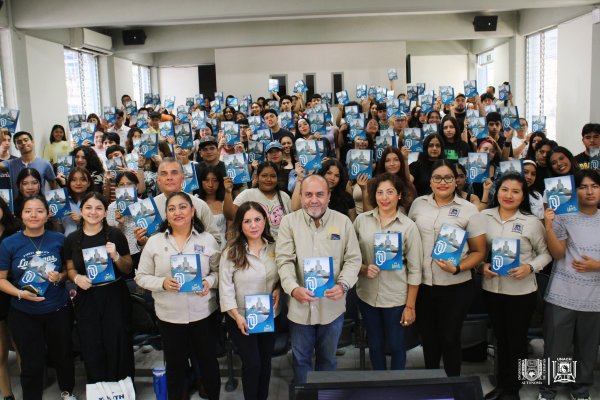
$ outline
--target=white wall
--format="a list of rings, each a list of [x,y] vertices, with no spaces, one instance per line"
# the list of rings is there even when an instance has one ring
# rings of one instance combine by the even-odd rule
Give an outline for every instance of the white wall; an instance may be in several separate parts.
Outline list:
[[[296,80],[303,79],[303,73],[316,73],[316,92],[332,92],[332,73],[344,72],[344,86],[352,99],[356,94],[356,85],[361,83],[378,85],[388,87],[387,68],[397,67],[399,79],[396,90],[405,90],[405,63],[406,47],[405,42],[387,42],[385,43],[366,43],[259,47],[220,49],[215,50],[217,89],[227,94],[243,95],[250,94],[255,98],[267,95],[269,74],[287,74],[287,82],[290,93]]]
[[[510,82],[509,71],[509,67],[511,62],[515,62],[509,57],[509,46],[508,42],[494,48],[494,63],[494,81],[488,84],[497,87],[501,84],[506,81]]]
[[[583,16],[562,24],[558,26],[557,107],[556,140],[562,145],[568,148],[575,154],[581,152],[583,148],[581,141],[581,129],[584,124],[590,122],[590,87],[592,72],[592,17],[590,13]]]
[[[456,94],[463,91],[464,82],[467,78],[468,66],[468,56],[466,55],[445,55],[411,56],[411,79],[412,83],[422,82],[426,84],[426,90],[434,90],[437,95],[440,86],[450,85],[454,87]]]
[[[117,106],[121,106],[121,96],[124,94],[132,95],[133,90],[132,61],[116,57],[113,57],[114,65],[114,73],[115,91],[112,105]]]
[[[199,88],[198,69],[196,65],[191,67],[172,67],[158,68],[159,86],[159,91],[162,100],[166,96],[175,96],[175,106],[185,104],[186,97],[193,97],[199,93]]]

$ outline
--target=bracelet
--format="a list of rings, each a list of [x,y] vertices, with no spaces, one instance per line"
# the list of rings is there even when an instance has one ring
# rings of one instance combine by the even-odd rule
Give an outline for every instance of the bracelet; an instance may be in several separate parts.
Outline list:
[[[459,263],[458,265],[457,263],[456,270],[457,271],[453,272],[453,275],[457,275],[461,272],[461,268]]]
[[[119,253],[117,253],[117,255],[116,259],[114,258],[113,257],[113,262],[116,263],[120,260],[121,257]]]
[[[77,279],[79,276],[79,274],[76,274],[75,278],[73,280],[76,285],[77,283]]]
[[[21,297],[22,290],[18,290],[17,296],[19,301],[22,299],[22,295]]]

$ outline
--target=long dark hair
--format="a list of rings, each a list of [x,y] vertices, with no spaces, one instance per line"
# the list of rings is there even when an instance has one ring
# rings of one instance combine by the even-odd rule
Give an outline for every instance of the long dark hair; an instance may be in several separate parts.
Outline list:
[[[193,209],[194,206],[192,201],[190,195],[184,192],[180,191],[181,192],[175,192],[167,196],[167,198],[164,211],[166,216],[169,204],[172,199],[177,196],[183,198]],[[194,210],[192,217],[192,227],[199,233],[205,232],[205,227],[199,218]],[[166,217],[159,227],[159,231],[162,232],[169,231],[169,233],[173,233],[167,218]]]
[[[324,177],[331,167],[333,166],[338,168],[340,175],[340,179],[338,185],[335,187],[330,189],[330,193],[334,196],[339,196],[341,192],[345,191],[349,179],[348,174],[346,169],[341,162],[336,159],[328,159],[327,161],[323,162],[320,170],[318,170],[317,174]]]
[[[142,130],[136,126],[136,127],[131,128],[128,132],[126,139],[125,146],[127,154],[132,153],[132,152],[134,148],[133,139],[134,134],[137,132],[141,135],[144,134]]]
[[[74,167],[70,172],[67,177],[66,186],[68,193],[71,199],[75,200],[74,195],[70,186],[75,174],[78,173],[82,174],[89,182],[89,186],[85,193],[82,195],[82,199],[88,193],[94,191],[94,182],[89,171],[87,169],[80,167]]]
[[[102,162],[95,151],[91,147],[87,146],[78,146],[69,154],[74,157],[79,151],[83,151],[85,157],[87,161],[86,169],[93,175],[96,174],[96,175],[103,174],[105,171]]]
[[[534,139],[539,136],[542,140],[547,138],[543,132],[535,132],[531,134],[529,141],[529,145],[526,154],[525,159],[529,160],[536,161],[535,152],[536,150],[533,145]]]
[[[376,165],[375,170],[375,175],[378,175],[386,173],[385,166],[386,159],[389,154],[395,154],[398,158],[400,163],[400,167],[399,171],[395,174],[402,182],[406,193],[402,193],[402,198],[409,202],[409,207],[412,202],[417,196],[417,192],[415,187],[413,183],[406,179],[406,173],[408,166],[406,161],[400,150],[396,147],[389,147],[385,148],[379,160]]]
[[[522,175],[515,173],[507,173],[498,178],[495,184],[495,190],[492,202],[489,206],[489,208],[498,207],[500,206],[498,200],[498,193],[501,186],[505,181],[518,181],[521,185],[521,189],[523,192],[523,199],[521,203],[518,208],[521,213],[525,215],[531,215],[531,207],[529,197],[529,191],[525,179]]]
[[[444,140],[441,135],[437,134],[431,134],[424,139],[423,144],[423,152],[419,153],[417,161],[421,163],[426,163],[430,162],[428,152],[428,148],[429,144],[433,139],[437,139],[440,143],[441,148],[440,151],[440,155],[437,160],[445,159],[445,144]]]
[[[261,236],[265,240],[269,243],[273,243],[274,240],[270,233],[270,227],[268,215],[262,206],[256,202],[250,201],[242,203],[236,212],[231,226],[227,233],[227,242],[226,249],[228,249],[227,260],[233,262],[236,269],[244,269],[249,267],[246,247],[247,243],[247,239],[242,230],[243,219],[246,213],[250,210],[254,210],[260,213],[265,221],[265,226]]]
[[[0,218],[0,225],[5,228],[0,236],[0,240],[11,235],[16,232],[20,229],[20,223],[18,219],[11,213],[9,206],[1,196],[0,199],[0,209],[2,213],[2,218]]]
[[[198,197],[203,200],[206,200],[207,195],[202,185],[202,183],[207,177],[209,173],[214,174],[218,182],[218,188],[215,194],[215,198],[219,201],[223,201],[225,196],[224,182],[224,178],[222,174],[219,169],[214,166],[208,166],[202,169],[198,177],[199,188],[198,191]]]
[[[20,186],[23,180],[28,177],[31,176],[39,182],[40,188],[38,193],[40,196],[43,191],[42,184],[42,179],[40,173],[36,169],[30,168],[25,168],[20,171],[16,179],[17,187],[17,192],[13,202],[13,207],[15,212],[15,216],[21,218],[22,207],[23,207],[26,197],[21,193]]]
[[[441,167],[447,167],[451,172],[454,177],[455,187],[454,195],[460,194],[460,189],[459,191],[458,186],[456,183],[456,179],[457,173],[455,168],[454,167],[453,163],[445,159],[441,159],[434,161],[431,167],[430,178],[433,176],[433,172],[437,169]]]
[[[453,137],[454,142],[453,143],[459,142],[461,139],[460,135],[461,135],[460,127],[459,126],[458,122],[454,117],[450,116],[445,116],[441,123],[442,134],[441,136],[444,141],[444,145],[448,143],[448,139],[444,133],[443,134],[444,129],[444,125],[446,121],[450,121],[453,126],[455,130],[455,133]]]
[[[552,177],[561,176],[556,173],[552,167],[551,162],[551,156],[556,153],[563,154],[569,161],[571,165],[570,170],[563,175],[573,175],[580,169],[578,163],[575,159],[573,155],[567,148],[560,146],[555,146],[547,155],[547,166],[549,167],[550,173]]]
[[[84,206],[89,200],[94,199],[99,200],[103,205],[106,212],[109,204],[105,197],[101,193],[92,191],[85,194],[81,200],[80,209],[83,209]],[[76,251],[81,251],[82,247],[83,240],[85,236],[84,229],[85,222],[83,218],[81,218],[78,229],[75,233],[77,240],[74,249]],[[102,228],[100,232],[104,234],[104,237],[107,243],[109,240],[109,233],[112,228],[108,224],[105,217],[102,222]]]
[[[50,143],[52,143],[56,142],[56,141],[53,136],[53,134],[54,130],[59,129],[61,129],[63,133],[63,135],[61,141],[67,141],[66,134],[66,132],[63,126],[58,124],[54,124],[52,128],[50,134]]]

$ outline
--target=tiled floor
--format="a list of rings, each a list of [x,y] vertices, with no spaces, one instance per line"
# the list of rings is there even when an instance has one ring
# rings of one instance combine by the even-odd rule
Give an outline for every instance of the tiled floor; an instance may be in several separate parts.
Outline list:
[[[273,359],[271,384],[269,390],[269,399],[288,399],[288,386],[292,379],[291,360],[290,352],[288,354]],[[492,363],[490,357],[486,362],[478,363],[463,363],[463,375],[468,376],[480,376],[484,394],[492,389],[488,376],[492,370]],[[148,373],[151,368],[162,366],[162,354],[159,350],[148,353],[137,351],[136,356],[136,367],[143,373]],[[346,347],[344,355],[338,356],[338,370],[350,370],[359,369],[359,350],[352,347]],[[148,375],[144,376],[140,375],[136,379],[137,400],[151,400],[155,399],[152,378]],[[227,400],[234,399],[243,399],[239,374],[240,364],[237,356],[234,360],[234,367],[238,375],[238,384],[235,391],[228,393],[225,389],[225,377],[222,381],[221,399]],[[409,351],[407,355],[407,369],[424,369],[421,346]],[[76,371],[76,393],[80,399],[85,399],[85,372],[82,364],[78,361]],[[15,396],[19,400],[21,391],[14,354],[10,354],[9,364]],[[522,400],[537,399],[537,386],[524,386],[520,393]],[[44,391],[44,399],[60,399],[60,394],[56,382]],[[595,370],[595,378],[596,386],[592,391],[591,395],[593,399],[600,399],[600,369],[597,362]],[[539,339],[532,342],[533,352],[529,358],[541,358],[543,344]],[[556,400],[569,399],[566,388],[561,390]],[[221,358],[220,362],[223,374],[225,374],[226,364],[226,358]],[[195,393],[191,399],[201,399]]]

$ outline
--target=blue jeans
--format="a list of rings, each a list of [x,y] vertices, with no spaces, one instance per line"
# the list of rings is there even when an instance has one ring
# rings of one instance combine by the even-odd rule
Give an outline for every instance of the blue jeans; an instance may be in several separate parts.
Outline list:
[[[313,352],[316,356],[315,365],[315,371],[333,371],[336,367],[336,356],[337,346],[343,325],[344,319],[344,313],[329,324],[319,325],[305,325],[299,324],[289,321],[289,325],[293,357],[293,367],[295,384],[302,384],[306,383],[307,375],[308,371],[312,370],[312,362]]]
[[[405,368],[406,361],[405,340],[405,332],[404,327],[400,323],[404,309],[404,306],[385,308],[373,307],[359,299],[359,307],[365,324],[369,348],[369,354],[373,370],[387,370],[385,345],[387,339],[391,352],[391,370],[401,370]]]

